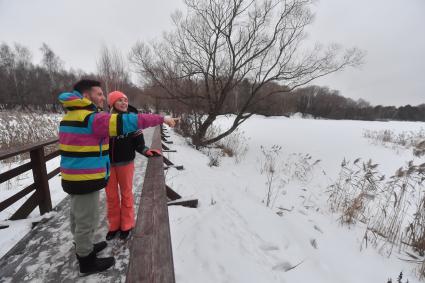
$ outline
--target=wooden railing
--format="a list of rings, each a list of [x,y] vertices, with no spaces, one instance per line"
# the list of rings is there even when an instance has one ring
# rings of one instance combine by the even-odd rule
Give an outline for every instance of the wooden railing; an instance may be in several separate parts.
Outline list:
[[[40,210],[40,214],[43,214],[52,210],[52,205],[49,187],[48,180],[61,172],[59,167],[48,173],[47,174],[46,162],[58,156],[59,154],[59,149],[55,150],[47,155],[46,156],[44,150],[46,146],[54,144],[58,142],[58,138],[54,138],[47,141],[0,152],[0,161],[23,154],[29,153],[30,157],[30,161],[0,174],[0,184],[31,170],[33,175],[34,182],[14,195],[4,200],[0,200],[0,212],[9,207],[27,195],[35,191],[10,218],[10,220],[25,219],[38,205]]]
[[[167,283],[175,283],[175,278],[172,251],[169,220],[168,216],[167,199],[164,170],[164,162],[162,157],[153,157],[149,159],[146,170],[139,207],[137,219],[130,248],[130,257],[129,266],[127,272],[126,282]],[[158,126],[154,132],[152,140],[151,148],[161,148],[161,130]]]

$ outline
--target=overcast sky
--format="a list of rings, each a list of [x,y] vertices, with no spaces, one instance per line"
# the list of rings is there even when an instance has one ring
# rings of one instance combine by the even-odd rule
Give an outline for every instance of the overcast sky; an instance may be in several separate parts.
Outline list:
[[[425,103],[425,0],[322,0],[315,3],[312,8],[316,15],[315,23],[309,28],[309,40],[324,43],[339,43],[346,47],[358,47],[366,51],[365,65],[358,69],[352,69],[315,81],[319,85],[326,85],[333,89],[339,89],[342,95],[356,99],[363,98],[374,104],[398,105]],[[114,46],[127,53],[137,40],[148,40],[160,37],[162,32],[171,28],[170,14],[178,8],[184,8],[181,0],[36,0],[0,0],[0,40],[9,44],[17,42],[29,47],[34,54],[34,62],[38,62],[40,58],[39,48],[44,41],[65,61],[67,68],[81,69],[85,71],[95,71],[97,57],[102,45]]]

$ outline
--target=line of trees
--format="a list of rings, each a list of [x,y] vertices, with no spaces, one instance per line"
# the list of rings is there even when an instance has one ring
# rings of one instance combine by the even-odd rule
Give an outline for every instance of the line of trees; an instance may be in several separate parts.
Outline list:
[[[72,90],[72,85],[81,78],[90,78],[99,80],[103,83],[105,93],[115,90],[122,90],[129,96],[130,100],[138,106],[148,109],[153,103],[154,99],[144,94],[141,89],[134,85],[129,78],[128,65],[121,54],[117,50],[109,49],[105,47],[100,52],[96,74],[89,73],[79,70],[65,70],[63,61],[47,44],[43,43],[39,50],[42,55],[40,63],[33,63],[33,55],[27,47],[17,43],[10,45],[6,43],[0,43],[0,109],[28,109],[46,111],[63,111],[57,98],[60,92]]]
[[[425,104],[421,104],[416,106],[407,105],[398,107],[392,106],[372,105],[364,99],[355,100],[342,96],[337,90],[333,90],[327,87],[313,85],[299,88],[288,92],[287,87],[281,86],[275,83],[269,83],[266,87],[269,91],[273,89],[276,93],[268,97],[262,94],[259,95],[259,101],[248,109],[249,112],[267,116],[288,116],[294,113],[298,113],[309,114],[315,118],[340,119],[365,120],[390,120],[413,121],[425,121]],[[190,105],[184,104],[176,100],[169,98],[164,90],[157,86],[146,86],[143,90],[144,95],[151,97],[152,105],[152,109],[166,109],[170,111],[175,115],[190,115],[195,116],[204,113],[206,106],[203,101],[197,101]],[[233,114],[237,113],[239,107],[245,103],[246,95],[245,97],[244,92],[251,87],[246,80],[242,85],[233,91],[226,99],[223,108],[219,114]]]
[[[152,83],[140,88],[131,82],[128,63],[123,55],[116,49],[103,47],[99,55],[96,74],[91,74],[78,70],[64,70],[64,63],[47,44],[43,44],[40,49],[43,55],[40,63],[35,65],[32,61],[32,54],[28,48],[19,44],[9,45],[3,42],[0,46],[0,109],[11,108],[37,108],[41,110],[59,111],[61,108],[57,100],[57,94],[65,90],[70,90],[75,82],[81,78],[95,78],[103,82],[105,93],[116,89],[124,91],[129,97],[132,104],[146,110],[167,110],[176,115],[191,115],[193,119],[201,119],[208,110],[208,106],[204,99],[193,98],[182,103],[179,99],[172,98],[165,89]],[[246,112],[270,116],[287,115],[298,112],[318,117],[333,119],[386,120],[425,121],[425,104],[415,106],[407,105],[399,107],[391,106],[373,106],[363,99],[355,100],[344,97],[336,90],[320,86],[305,86],[288,92],[288,87],[282,86],[274,82],[268,82],[259,93],[256,102],[247,107]],[[237,114],[249,98],[246,94],[253,87],[248,79],[244,80],[227,95],[218,114]],[[200,89],[200,85],[186,83],[186,89]]]
[[[32,105],[42,109],[57,110],[57,95],[59,91],[69,88],[81,74],[76,71],[67,71],[63,69],[63,62],[51,49],[48,45],[43,44],[40,49],[42,53],[42,61],[38,64],[32,63],[32,54],[28,48],[17,43],[11,46],[3,42],[0,46],[0,104],[2,108],[10,108],[18,106],[25,107]]]
[[[327,87],[315,86],[307,86],[295,90],[289,93],[282,93],[271,98],[257,105],[256,112],[266,115],[286,115],[290,113],[299,112],[317,117],[332,119],[376,120],[392,120],[415,121],[425,121],[425,104],[415,106],[407,105],[398,107],[392,106],[383,106],[381,105],[373,106],[368,102],[363,99],[354,100],[350,98],[343,97],[337,90],[332,90]]]

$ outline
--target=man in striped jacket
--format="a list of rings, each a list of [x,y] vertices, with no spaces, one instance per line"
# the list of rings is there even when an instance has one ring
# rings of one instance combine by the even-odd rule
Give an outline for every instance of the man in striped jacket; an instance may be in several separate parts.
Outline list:
[[[71,207],[70,212],[71,230],[76,248],[76,254],[82,274],[89,274],[106,270],[114,264],[114,257],[99,258],[95,255],[106,247],[106,242],[93,244],[94,233],[97,227],[99,219],[99,190],[104,189],[108,181],[110,168],[109,153],[109,137],[133,132],[137,130],[155,126],[165,123],[171,127],[175,126],[175,119],[153,114],[111,114],[104,112],[99,112],[98,108],[103,109],[105,97],[98,81],[88,80],[81,80],[74,87],[74,91],[60,94],[58,98],[67,112],[60,123],[59,138],[61,157],[61,164],[62,188],[71,196]]]

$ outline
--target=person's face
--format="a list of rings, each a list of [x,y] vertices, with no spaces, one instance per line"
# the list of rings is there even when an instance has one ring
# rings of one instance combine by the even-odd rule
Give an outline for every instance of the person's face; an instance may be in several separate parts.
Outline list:
[[[126,112],[128,108],[128,99],[124,97],[123,97],[119,99],[114,103],[114,108],[119,111],[122,112]]]
[[[88,92],[87,90],[84,94],[84,98],[85,97],[91,101],[92,101],[95,106],[102,109],[104,108],[105,99],[106,99],[101,88],[99,87],[92,87]]]

